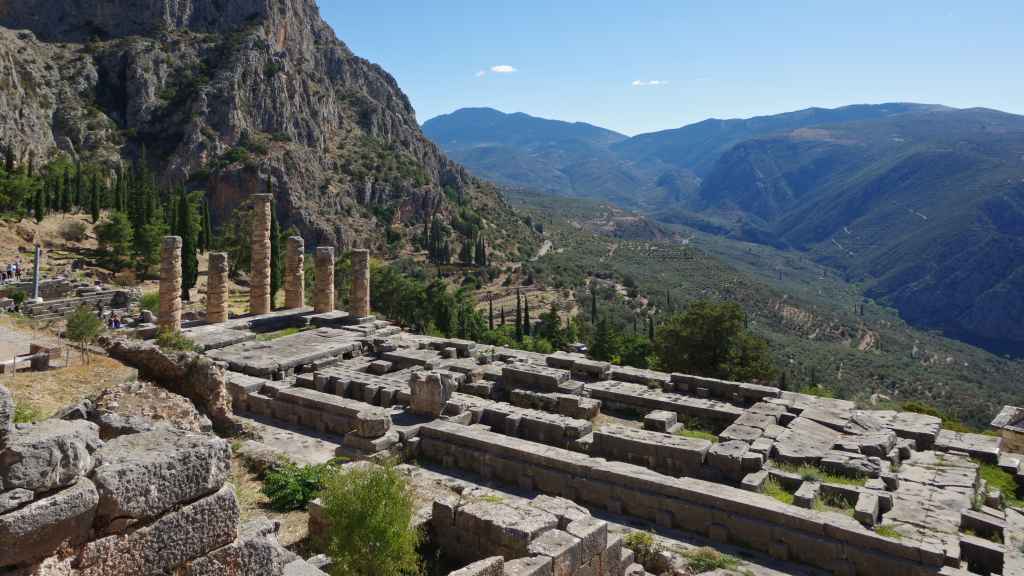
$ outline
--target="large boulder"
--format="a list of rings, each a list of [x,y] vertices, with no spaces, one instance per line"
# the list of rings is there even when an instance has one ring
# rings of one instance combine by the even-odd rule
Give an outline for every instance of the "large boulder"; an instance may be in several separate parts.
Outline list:
[[[93,476],[100,498],[97,516],[102,522],[120,519],[142,520],[156,517],[175,507],[192,502],[217,491],[227,481],[230,465],[230,449],[227,441],[211,435],[196,434],[172,429],[161,429],[123,436],[107,442],[95,455],[97,464]]]
[[[16,432],[9,437],[7,446],[0,454],[0,490],[7,491],[17,488],[31,490],[36,493],[44,493],[70,485],[79,477],[87,475],[92,469],[94,462],[92,453],[102,445],[99,436],[99,430],[96,424],[82,420],[69,421],[50,419]]]
[[[80,544],[89,537],[99,496],[92,482],[82,477],[72,487],[31,503],[16,511],[0,516],[0,568],[22,564],[43,558],[52,554],[65,544],[73,546]]]

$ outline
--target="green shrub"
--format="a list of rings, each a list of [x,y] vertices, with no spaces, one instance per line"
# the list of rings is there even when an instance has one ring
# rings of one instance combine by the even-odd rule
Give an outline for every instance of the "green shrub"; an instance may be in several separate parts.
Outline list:
[[[91,307],[84,305],[80,305],[71,314],[67,319],[66,332],[66,337],[71,341],[83,346],[82,351],[83,358],[86,357],[86,347],[91,345],[98,339],[104,328],[103,321],[99,318]]]
[[[684,552],[683,555],[687,560],[687,565],[694,573],[698,574],[720,570],[731,570],[737,567],[739,563],[738,559],[727,554],[724,554],[710,547],[701,547],[696,549]]]
[[[158,292],[151,292],[142,295],[140,299],[140,308],[155,313],[159,311],[160,298]]]
[[[161,330],[156,339],[156,343],[161,349],[187,352],[195,350],[195,343],[186,337],[180,331]]]
[[[314,499],[323,487],[326,476],[336,468],[330,463],[324,464],[299,466],[292,463],[286,463],[266,473],[262,491],[268,497],[271,509],[281,512],[303,509]]]
[[[655,564],[657,554],[662,550],[651,533],[644,531],[632,531],[624,538],[624,545],[634,552],[636,562],[640,564],[646,568],[651,567]]]
[[[32,405],[25,402],[15,404],[14,423],[32,423],[43,419],[43,415],[41,411]]]
[[[412,524],[414,508],[413,493],[405,478],[391,465],[354,467],[328,476],[321,497],[330,530],[327,536],[327,553],[334,563],[332,574],[336,576],[401,576],[420,573],[421,569],[417,548],[423,536]]]
[[[762,493],[777,500],[786,504],[793,504],[794,500],[794,494],[786,490],[773,478],[769,477],[762,486]]]
[[[1016,481],[1013,475],[1000,468],[998,465],[976,461],[979,466],[979,474],[986,482],[989,490],[995,489],[1000,490],[1006,503],[1011,506],[1020,506],[1024,505],[1024,500],[1018,498],[1018,489]]]
[[[27,298],[27,294],[25,291],[18,289],[20,290],[16,290],[10,294],[10,297],[14,302],[16,306],[20,307],[22,303],[24,303]]]
[[[69,220],[60,225],[59,232],[60,236],[66,241],[79,242],[86,238],[87,226],[84,222],[77,220]]]

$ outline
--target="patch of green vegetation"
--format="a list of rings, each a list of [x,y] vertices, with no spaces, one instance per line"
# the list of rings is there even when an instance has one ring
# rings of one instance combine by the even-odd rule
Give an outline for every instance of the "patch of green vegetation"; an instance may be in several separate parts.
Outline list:
[[[834,495],[830,496],[829,495],[819,494],[813,504],[813,508],[818,511],[825,512],[834,512],[853,517],[855,509],[853,504],[843,498]]]
[[[985,462],[975,461],[979,466],[979,474],[986,482],[990,490],[994,489],[998,490],[1002,493],[1005,503],[1011,506],[1024,506],[1024,499],[1018,498],[1018,489],[1016,481],[1013,475],[1003,470],[997,465]]]
[[[43,419],[44,416],[41,410],[26,402],[19,402],[15,404],[14,419],[14,423],[32,423]]]
[[[727,554],[724,554],[710,547],[701,547],[683,553],[684,558],[686,558],[688,568],[697,574],[719,570],[734,570],[740,563],[739,559]]]
[[[718,435],[702,430],[683,427],[675,433],[675,435],[684,437],[708,440],[713,443],[718,443],[719,441]]]
[[[296,327],[291,327],[258,335],[256,339],[259,341],[268,341],[277,339],[288,336],[294,335],[304,331],[302,328]]]
[[[139,302],[140,308],[155,313],[159,312],[159,305],[160,301],[159,292],[150,292],[142,295]]]
[[[504,502],[506,500],[503,496],[496,494],[488,494],[479,497],[479,500],[489,503],[495,504]]]
[[[624,539],[624,546],[633,551],[635,556],[635,561],[646,568],[651,567],[655,564],[656,556],[661,550],[661,546],[655,541],[654,537],[651,533],[646,531],[637,530],[629,533]]]
[[[187,352],[195,350],[195,343],[184,335],[179,331],[165,330],[161,330],[156,339],[156,343],[161,349],[168,350]]]
[[[303,509],[314,499],[323,487],[327,475],[336,472],[336,467],[334,463],[301,466],[291,463],[284,463],[266,474],[262,491],[268,498],[271,509],[281,512]]]
[[[896,539],[902,539],[903,535],[899,532],[891,525],[881,524],[874,527],[874,531],[878,534],[884,537]]]
[[[856,486],[862,486],[867,482],[867,478],[863,477],[859,478],[841,475],[824,471],[817,467],[812,465],[795,465],[773,461],[772,465],[776,468],[783,471],[799,475],[803,481],[816,481],[826,483]]]
[[[762,494],[769,496],[785,504],[792,505],[794,502],[794,494],[786,490],[773,478],[769,478],[762,486]]]

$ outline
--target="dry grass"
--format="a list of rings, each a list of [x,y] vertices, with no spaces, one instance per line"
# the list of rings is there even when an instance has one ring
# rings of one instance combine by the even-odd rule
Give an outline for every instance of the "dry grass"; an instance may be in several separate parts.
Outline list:
[[[74,350],[70,355],[70,366],[42,372],[22,372],[13,377],[5,377],[0,382],[12,392],[16,403],[29,406],[42,418],[48,417],[63,407],[76,402],[85,396],[93,396],[105,388],[123,383],[134,377],[134,370],[108,357],[96,355],[92,355],[88,363],[83,363],[80,354]]]
[[[261,492],[263,483],[253,474],[247,470],[239,457],[233,456],[229,481],[234,486],[240,509],[242,523],[258,518],[264,517],[281,522],[281,526],[278,537],[282,545],[293,550],[297,547],[304,548],[307,544],[309,513],[303,510],[281,513],[272,511],[268,505],[269,499]]]

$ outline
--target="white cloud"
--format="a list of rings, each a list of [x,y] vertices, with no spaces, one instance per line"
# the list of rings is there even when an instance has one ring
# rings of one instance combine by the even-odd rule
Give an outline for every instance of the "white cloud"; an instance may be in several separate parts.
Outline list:
[[[669,84],[669,81],[659,80],[646,80],[648,81],[640,80],[635,80],[630,84],[635,87],[660,86]]]
[[[495,73],[513,73],[517,71],[517,69],[509,65],[497,65],[491,67],[490,70]]]
[[[475,73],[475,77],[479,78],[480,77],[481,77],[487,74],[486,70],[480,70]]]

